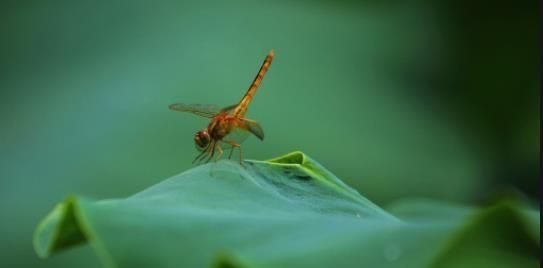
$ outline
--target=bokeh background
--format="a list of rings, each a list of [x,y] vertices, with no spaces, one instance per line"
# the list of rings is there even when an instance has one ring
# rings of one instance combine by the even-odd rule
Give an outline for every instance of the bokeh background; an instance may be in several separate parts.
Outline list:
[[[127,196],[191,167],[191,161],[196,154],[191,136],[208,123],[204,119],[168,110],[167,105],[176,102],[228,105],[237,102],[253,78],[267,52],[275,48],[276,57],[247,114],[261,123],[266,133],[264,143],[252,138],[245,142],[244,153],[247,158],[264,160],[297,150],[307,153],[367,197],[383,207],[404,198],[423,197],[477,205],[499,193],[515,193],[538,204],[539,128],[539,74],[538,1],[418,1],[192,1],[23,1],[3,2],[0,12],[0,210],[2,217],[0,232],[0,257],[3,267],[98,267],[99,263],[89,247],[80,247],[46,260],[39,260],[32,250],[31,237],[36,224],[59,201],[71,192],[100,199]]]

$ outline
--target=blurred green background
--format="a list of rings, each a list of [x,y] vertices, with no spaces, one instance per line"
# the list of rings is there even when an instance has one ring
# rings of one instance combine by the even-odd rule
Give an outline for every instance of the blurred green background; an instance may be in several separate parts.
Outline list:
[[[124,197],[189,168],[196,153],[192,139],[195,132],[208,124],[203,118],[169,111],[166,106],[175,102],[228,105],[238,101],[252,80],[267,52],[275,48],[276,57],[247,114],[262,124],[267,137],[263,143],[253,137],[244,143],[244,156],[253,159],[269,159],[297,149],[305,152],[377,204],[384,206],[402,198],[426,197],[478,205],[497,192],[511,189],[534,201],[539,199],[538,167],[539,161],[538,5],[536,1],[446,1],[225,1],[208,2],[146,1],[35,1],[3,2],[0,12],[0,208],[2,218],[0,259],[5,267],[95,267],[100,266],[89,247],[80,247],[47,260],[39,260],[32,250],[31,237],[36,224],[54,205],[71,192],[98,198]]]

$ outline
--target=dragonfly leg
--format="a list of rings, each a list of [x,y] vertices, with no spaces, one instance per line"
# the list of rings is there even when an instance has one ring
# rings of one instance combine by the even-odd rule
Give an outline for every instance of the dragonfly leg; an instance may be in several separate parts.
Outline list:
[[[208,163],[212,158],[213,160],[213,157],[215,153],[215,148],[217,144],[216,142],[212,141],[210,145],[211,148],[209,156],[205,162],[206,163]]]
[[[216,148],[217,148],[218,153],[215,160],[217,161],[221,159],[219,158],[221,158],[223,154],[223,150],[220,144],[217,144]]]
[[[235,146],[231,145],[231,149],[229,154],[228,159],[231,159],[233,152],[235,148]]]
[[[198,162],[200,158],[201,158],[207,154],[207,148],[201,152],[192,162],[192,164],[194,164]]]
[[[224,141],[227,143],[231,145],[232,146],[231,151],[229,155],[229,159],[231,159],[232,154],[235,148],[239,148],[240,154],[240,165],[244,166],[243,165],[242,160],[242,152],[241,145],[233,141]]]
[[[239,157],[240,163],[240,165],[243,166],[242,158],[243,160],[242,153],[242,149],[241,145],[238,144],[239,151],[240,153],[239,152],[240,159]]]
[[[205,157],[207,155],[210,153],[210,150],[213,144],[213,142],[211,142],[197,157],[193,160],[193,164],[201,162]]]

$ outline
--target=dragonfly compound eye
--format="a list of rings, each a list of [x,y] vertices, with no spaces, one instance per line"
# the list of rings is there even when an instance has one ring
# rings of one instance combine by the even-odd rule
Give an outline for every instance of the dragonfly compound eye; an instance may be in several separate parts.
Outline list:
[[[194,137],[195,145],[196,143],[197,148],[202,150],[206,148],[209,144],[211,140],[209,133],[205,130],[200,130],[202,131],[197,132]]]

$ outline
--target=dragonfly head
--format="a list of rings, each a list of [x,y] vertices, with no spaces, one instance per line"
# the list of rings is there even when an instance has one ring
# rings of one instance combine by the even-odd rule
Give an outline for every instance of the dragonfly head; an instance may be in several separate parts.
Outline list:
[[[211,140],[211,138],[206,129],[199,131],[195,134],[194,138],[195,144],[198,150],[201,151],[205,149],[209,144]]]

